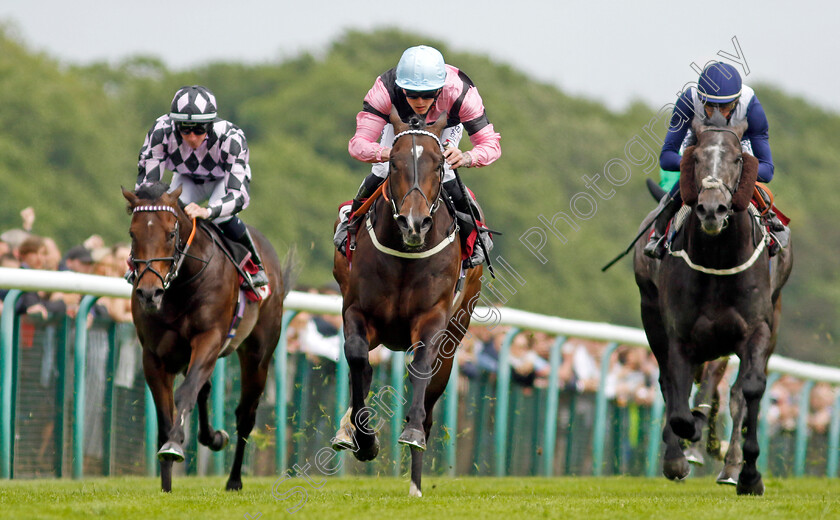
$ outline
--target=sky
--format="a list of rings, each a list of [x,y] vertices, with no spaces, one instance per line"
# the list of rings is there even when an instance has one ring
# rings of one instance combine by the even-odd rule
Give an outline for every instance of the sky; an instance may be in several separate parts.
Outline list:
[[[17,35],[30,50],[43,52],[64,63],[83,64],[105,60],[112,62],[137,54],[157,56],[172,69],[183,69],[216,61],[251,63],[278,62],[306,51],[317,55],[346,31],[396,27],[443,42],[453,50],[486,55],[564,91],[604,103],[613,110],[621,110],[637,99],[655,108],[672,103],[685,84],[698,78],[694,69],[728,53],[747,84],[770,83],[826,109],[840,114],[840,96],[833,95],[840,78],[840,38],[836,38],[836,6],[828,1],[688,2],[641,0],[630,2],[587,1],[483,0],[479,2],[416,2],[328,0],[309,2],[274,0],[205,0],[198,2],[151,0],[132,2],[116,0],[0,0],[0,23],[12,24]]]

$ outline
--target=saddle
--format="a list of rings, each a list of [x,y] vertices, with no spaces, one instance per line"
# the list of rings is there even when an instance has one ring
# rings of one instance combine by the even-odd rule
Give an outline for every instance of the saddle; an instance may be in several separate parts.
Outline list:
[[[257,273],[259,269],[252,259],[251,253],[242,245],[232,240],[227,238],[218,225],[208,220],[198,220],[198,224],[206,230],[228,259],[233,263],[237,270],[239,277],[239,283],[249,301],[259,301],[268,296],[269,291],[263,290],[269,286],[265,286],[261,290],[254,288],[250,281],[250,277],[244,274],[252,275]]]

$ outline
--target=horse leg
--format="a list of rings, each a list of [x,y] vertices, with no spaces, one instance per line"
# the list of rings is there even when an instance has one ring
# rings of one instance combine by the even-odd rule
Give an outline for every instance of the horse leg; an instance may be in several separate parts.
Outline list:
[[[185,437],[183,426],[187,417],[192,411],[198,399],[199,392],[208,381],[212,373],[218,354],[217,346],[221,345],[221,336],[217,330],[211,330],[194,337],[191,341],[191,357],[185,378],[175,393],[175,402],[176,416],[169,433],[168,441],[161,448],[158,453],[159,458],[169,459],[176,462],[183,462]]]
[[[736,485],[740,474],[743,462],[743,456],[741,444],[742,440],[743,423],[746,410],[746,404],[742,387],[742,380],[740,376],[730,390],[730,413],[732,421],[732,430],[729,445],[724,458],[724,466],[715,481],[719,484]]]
[[[739,495],[762,495],[764,491],[764,486],[761,475],[756,466],[756,462],[759,455],[759,448],[757,432],[760,401],[766,387],[766,370],[767,360],[772,350],[771,345],[771,333],[767,323],[761,324],[748,343],[746,349],[747,354],[741,358],[741,372],[738,379],[743,379],[742,386],[742,391],[747,407],[744,424],[746,432],[743,447],[744,464],[740,474],[736,490]]]
[[[426,390],[424,403],[425,413],[425,418],[423,425],[426,443],[428,442],[433,424],[433,409],[436,403],[446,388],[451,373],[451,369],[453,361],[452,357],[439,358],[442,363],[439,370],[433,375],[430,383]],[[422,497],[421,480],[422,476],[423,456],[424,450],[416,449],[411,449],[411,479],[409,495],[416,497]],[[453,437],[458,432],[450,432]]]
[[[408,368],[410,381],[412,386],[412,400],[407,417],[407,423],[399,437],[398,442],[417,450],[426,450],[426,437],[423,427],[426,417],[426,411],[425,402],[427,389],[431,380],[442,367],[442,363],[438,358],[438,341],[442,339],[437,333],[447,332],[444,318],[442,314],[435,313],[421,318],[422,322],[412,327],[413,330],[424,331],[419,338],[412,334],[414,358]]]
[[[214,430],[210,424],[208,410],[208,400],[211,389],[211,383],[208,379],[198,394],[197,402],[199,413],[199,427],[198,440],[202,445],[206,446],[213,451],[220,451],[226,447],[229,441],[229,436],[225,430]]]
[[[662,389],[665,393],[666,415],[670,427],[675,434],[692,442],[696,442],[701,437],[703,421],[690,412],[688,402],[696,368],[683,353],[685,346],[673,341],[669,346],[667,364],[663,369],[668,373],[669,384]]]
[[[663,429],[662,439],[666,447],[663,464],[663,475],[670,480],[681,481],[685,480],[688,476],[690,472],[690,468],[689,463],[682,449],[681,440],[673,431],[669,422],[667,420]],[[663,395],[667,406],[668,397],[671,393],[668,389],[670,385],[670,379],[664,371],[661,371],[659,380]]]
[[[370,423],[373,417],[373,410],[365,405],[365,399],[370,389],[373,371],[369,361],[369,345],[363,318],[357,312],[345,312],[344,318],[345,328],[345,356],[349,367],[351,388],[351,422],[353,429],[353,438],[356,449],[353,453],[357,460],[364,461],[372,460],[379,454],[379,443],[375,432],[371,427]]]
[[[709,433],[707,445],[708,450],[710,446],[716,440],[714,422],[716,415],[717,393],[717,386],[726,368],[727,360],[723,359],[707,362],[702,365],[698,379],[699,383],[699,388],[694,400],[694,407],[691,414],[695,417],[695,426],[702,431],[708,425]],[[702,432],[699,439],[691,443],[685,451],[688,462],[699,465],[704,465],[704,458],[700,449],[702,438]],[[708,453],[714,454],[713,450]],[[717,451],[719,454],[719,443]]]
[[[159,450],[167,442],[170,429],[172,425],[175,409],[172,390],[174,381],[174,375],[167,373],[160,359],[148,350],[143,349],[143,366],[145,378],[149,387],[155,403],[158,428],[158,446]],[[171,492],[172,459],[160,458],[161,489],[166,492]]]
[[[269,366],[259,350],[248,350],[240,348],[237,352],[240,361],[241,373],[241,391],[239,404],[236,409],[237,427],[237,444],[230,475],[226,485],[226,490],[242,490],[241,471],[247,440],[255,424],[257,407],[265,386]]]

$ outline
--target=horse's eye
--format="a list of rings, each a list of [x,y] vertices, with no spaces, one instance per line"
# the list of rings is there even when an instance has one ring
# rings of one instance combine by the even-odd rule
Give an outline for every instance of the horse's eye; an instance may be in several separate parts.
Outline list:
[[[174,240],[174,239],[176,235],[176,231],[174,230],[169,233],[169,239],[170,241]]]

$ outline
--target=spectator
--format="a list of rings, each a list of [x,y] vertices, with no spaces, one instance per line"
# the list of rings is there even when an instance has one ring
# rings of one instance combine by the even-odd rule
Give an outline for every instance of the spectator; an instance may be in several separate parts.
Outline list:
[[[770,388],[770,400],[771,404],[768,413],[768,419],[770,426],[772,432],[795,432],[799,412],[797,398],[802,385],[799,381],[789,375],[785,374],[780,377]]]
[[[0,239],[10,247],[13,255],[19,259],[19,249],[21,245],[30,235],[29,233],[21,229],[12,229],[0,234]]]
[[[533,349],[530,334],[522,332],[516,335],[511,343],[509,353],[509,361],[512,370],[511,375],[513,381],[527,388],[532,387],[536,378],[536,369],[538,362],[538,357]]]
[[[592,340],[587,340],[575,338],[571,338],[564,343],[562,350],[563,358],[558,377],[566,390],[574,390],[579,393],[596,391],[600,380],[600,374],[599,359],[604,347],[602,343]]]
[[[817,382],[812,389],[810,396],[810,413],[808,419],[808,425],[812,432],[821,435],[826,434],[830,425],[834,402],[836,397],[835,389],[828,382]]]
[[[643,405],[649,405],[653,402],[654,392],[647,367],[648,350],[642,347],[629,347],[625,346],[616,350],[615,361],[607,377],[605,389],[605,393],[608,398],[614,398],[618,406],[625,407],[632,403]]]
[[[67,270],[80,273],[89,274],[93,273],[94,261],[89,250],[84,245],[77,245],[70,248],[63,257],[60,270]]]

